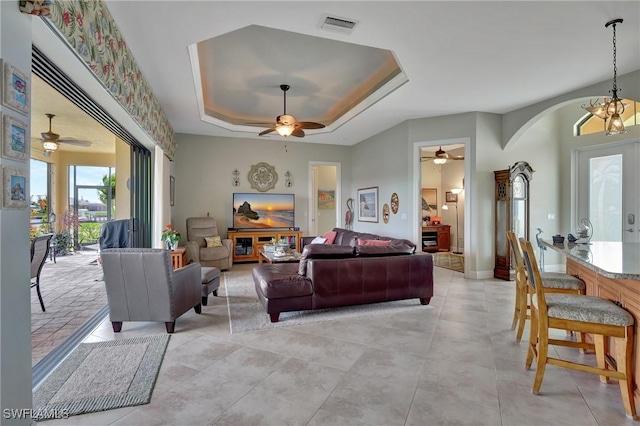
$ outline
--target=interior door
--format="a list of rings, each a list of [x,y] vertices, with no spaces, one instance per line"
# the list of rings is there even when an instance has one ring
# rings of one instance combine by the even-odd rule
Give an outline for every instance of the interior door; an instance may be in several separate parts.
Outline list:
[[[640,210],[640,187],[638,183],[640,175],[640,144],[637,141],[615,145],[578,151],[577,186],[577,211],[576,224],[582,218],[588,218],[593,226],[593,240],[606,241],[640,242],[640,226],[638,222]]]

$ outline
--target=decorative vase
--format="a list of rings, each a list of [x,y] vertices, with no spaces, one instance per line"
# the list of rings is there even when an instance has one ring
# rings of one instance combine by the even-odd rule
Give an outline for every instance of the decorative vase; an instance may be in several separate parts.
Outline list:
[[[167,248],[168,250],[172,251],[174,248],[174,244],[172,242],[168,241],[166,242]]]

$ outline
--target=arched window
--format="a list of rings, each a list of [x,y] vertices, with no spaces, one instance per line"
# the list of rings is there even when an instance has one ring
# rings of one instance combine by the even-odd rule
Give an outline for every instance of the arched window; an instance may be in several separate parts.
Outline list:
[[[595,116],[590,113],[586,113],[575,125],[574,132],[575,136],[579,136],[601,132],[606,130],[607,121]],[[640,103],[629,99],[623,99],[622,101],[626,106],[624,111],[621,115],[625,128],[635,125],[640,124]]]

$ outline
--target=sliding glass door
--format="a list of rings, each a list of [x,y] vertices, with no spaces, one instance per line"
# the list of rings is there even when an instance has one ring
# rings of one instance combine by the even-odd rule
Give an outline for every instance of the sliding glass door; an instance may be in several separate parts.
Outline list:
[[[577,211],[576,224],[582,218],[588,218],[593,225],[593,240],[608,241],[640,242],[640,225],[638,221],[640,213],[640,185],[638,185],[640,174],[640,143],[635,141],[626,143],[586,149],[578,151],[577,184]]]

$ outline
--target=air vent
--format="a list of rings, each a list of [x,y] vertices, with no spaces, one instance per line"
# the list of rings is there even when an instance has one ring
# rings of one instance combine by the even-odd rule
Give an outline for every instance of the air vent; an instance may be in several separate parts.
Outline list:
[[[351,33],[354,29],[358,22],[344,18],[340,18],[333,16],[325,16],[325,17],[321,25],[322,29],[344,33]]]

